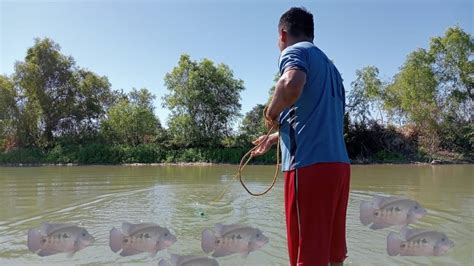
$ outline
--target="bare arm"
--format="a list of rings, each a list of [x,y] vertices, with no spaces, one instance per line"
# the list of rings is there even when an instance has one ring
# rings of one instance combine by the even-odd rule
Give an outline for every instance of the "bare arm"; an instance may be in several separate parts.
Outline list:
[[[276,85],[274,94],[272,99],[268,107],[267,111],[265,115],[266,119],[272,121],[276,120],[278,116],[284,109],[289,107],[297,101],[301,94],[303,90],[304,86],[306,82],[306,73],[298,69],[289,69],[281,76]]]

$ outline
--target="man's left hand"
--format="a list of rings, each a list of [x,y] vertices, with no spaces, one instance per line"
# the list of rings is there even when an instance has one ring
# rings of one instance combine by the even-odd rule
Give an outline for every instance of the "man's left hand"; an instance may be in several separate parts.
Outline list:
[[[268,130],[272,129],[277,130],[279,127],[279,123],[277,119],[276,118],[274,119],[270,118],[269,114],[268,116],[268,110],[265,114],[265,125]]]

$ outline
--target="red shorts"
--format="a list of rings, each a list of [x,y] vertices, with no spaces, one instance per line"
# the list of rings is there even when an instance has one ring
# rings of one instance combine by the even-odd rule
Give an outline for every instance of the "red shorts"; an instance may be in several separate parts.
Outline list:
[[[346,230],[346,214],[349,194],[350,178],[350,165],[346,163],[319,163],[285,172],[285,206],[289,257],[291,265],[327,266],[329,262],[343,262],[347,253],[345,228]]]

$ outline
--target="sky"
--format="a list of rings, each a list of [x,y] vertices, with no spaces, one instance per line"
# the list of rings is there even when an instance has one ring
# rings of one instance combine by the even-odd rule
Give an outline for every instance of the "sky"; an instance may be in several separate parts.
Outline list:
[[[368,65],[378,66],[382,78],[387,81],[396,73],[408,54],[418,48],[427,48],[431,37],[443,35],[447,28],[458,25],[472,35],[474,10],[472,0],[409,0],[295,1],[205,1],[192,0],[158,1],[68,0],[44,1],[0,0],[0,74],[9,75],[13,74],[15,62],[24,60],[27,48],[32,46],[36,37],[49,37],[60,45],[63,53],[74,57],[78,66],[108,77],[113,89],[147,88],[157,96],[155,112],[165,125],[170,112],[162,107],[162,98],[167,92],[163,82],[165,74],[175,67],[181,54],[188,53],[193,60],[210,59],[217,63],[227,64],[233,71],[235,77],[243,80],[246,88],[241,94],[242,115],[257,104],[266,102],[273,79],[278,70],[277,26],[280,15],[292,6],[303,6],[313,13],[315,21],[315,44],[333,60],[343,76],[346,90],[350,90],[350,84],[355,78],[356,70]]]

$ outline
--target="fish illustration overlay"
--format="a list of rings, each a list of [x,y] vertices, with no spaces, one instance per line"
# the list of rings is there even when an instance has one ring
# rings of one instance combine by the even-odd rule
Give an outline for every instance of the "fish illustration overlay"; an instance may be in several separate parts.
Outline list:
[[[443,233],[435,231],[420,229],[414,229],[402,228],[400,236],[392,231],[387,237],[387,253],[391,256],[401,255],[402,256],[439,256],[445,254],[450,249],[454,247],[454,242],[452,241]]]
[[[201,244],[202,250],[206,253],[213,252],[212,257],[222,257],[238,253],[245,257],[251,252],[260,249],[269,242],[269,239],[258,229],[243,225],[235,224],[228,225],[216,224],[214,230],[208,229],[204,229],[202,233],[202,239]]]
[[[123,256],[129,256],[142,253],[147,252],[153,257],[159,251],[167,248],[176,242],[177,238],[166,228],[160,227],[159,225],[152,223],[145,223],[135,224],[124,222],[122,225],[122,232],[114,227],[110,232],[109,244],[112,251],[117,252],[121,250],[120,255]]]
[[[362,201],[360,205],[360,221],[365,226],[371,224],[370,228],[374,230],[386,228],[392,226],[405,226],[415,222],[425,216],[427,212],[419,203],[413,200],[401,197],[390,197],[374,196],[371,201]]]
[[[44,222],[39,229],[29,229],[28,233],[27,242],[28,249],[40,256],[47,256],[60,253],[68,253],[68,257],[72,257],[77,252],[93,244],[95,240],[93,236],[89,234],[86,229],[72,224],[50,223]]]

